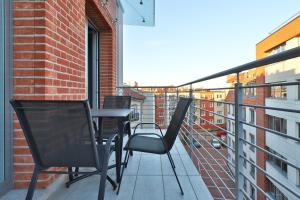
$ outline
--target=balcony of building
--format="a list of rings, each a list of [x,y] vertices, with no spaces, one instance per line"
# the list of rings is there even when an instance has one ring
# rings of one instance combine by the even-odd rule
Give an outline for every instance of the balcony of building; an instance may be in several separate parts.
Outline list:
[[[123,182],[119,195],[107,183],[105,198],[125,200],[130,199],[258,199],[272,199],[280,194],[282,199],[300,199],[300,163],[295,153],[300,149],[299,126],[300,112],[299,107],[281,107],[276,104],[264,105],[272,86],[286,86],[291,91],[299,91],[295,88],[300,87],[300,81],[289,81],[264,84],[264,79],[259,78],[266,75],[263,70],[252,76],[263,81],[248,85],[242,77],[250,70],[282,61],[293,59],[300,56],[300,47],[265,58],[249,63],[206,77],[178,86],[121,86],[116,88],[116,94],[121,95],[126,95],[125,90],[130,90],[144,97],[142,101],[137,101],[132,97],[133,111],[131,126],[141,122],[149,122],[156,123],[165,130],[168,126],[177,103],[180,97],[191,97],[193,101],[184,120],[178,137],[171,153],[175,161],[176,169],[185,194],[182,196],[171,170],[171,166],[164,155],[160,156],[143,153],[136,153],[130,158],[129,165],[125,170]],[[35,199],[97,199],[99,177],[93,176],[80,181],[69,188],[63,187],[67,177],[62,177],[46,190],[40,190],[35,193]],[[0,199],[6,200],[23,198],[27,190],[13,190]],[[220,86],[215,86],[217,79],[234,75],[237,77],[224,83]],[[148,131],[156,126],[145,126],[137,131]],[[255,97],[256,101],[251,101],[246,97],[250,94]],[[114,177],[114,170],[110,170],[109,174]],[[156,111],[160,113],[160,118],[156,117]],[[277,114],[281,113],[281,119]],[[109,162],[114,163],[113,158]],[[216,98],[210,94],[215,94]]]

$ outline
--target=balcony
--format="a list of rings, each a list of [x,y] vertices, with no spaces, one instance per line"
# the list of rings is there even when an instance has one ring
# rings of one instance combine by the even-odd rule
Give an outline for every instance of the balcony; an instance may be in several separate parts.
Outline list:
[[[149,155],[144,153],[134,153],[126,170],[121,190],[118,196],[107,183],[106,199],[118,199],[122,200],[133,199],[190,199],[272,199],[268,186],[269,182],[280,189],[283,194],[291,199],[300,199],[299,185],[300,181],[300,161],[294,157],[300,148],[300,141],[296,126],[299,121],[300,107],[280,107],[279,105],[270,103],[266,105],[267,100],[266,91],[273,86],[280,86],[299,87],[300,81],[289,81],[278,83],[270,83],[258,82],[254,85],[247,85],[241,78],[243,74],[249,70],[268,65],[300,56],[300,47],[298,47],[269,57],[246,64],[203,78],[178,86],[124,86],[116,88],[117,94],[124,94],[124,89],[131,90],[145,97],[143,101],[134,102],[135,108],[135,115],[140,117],[132,117],[133,125],[135,120],[142,122],[157,122],[163,129],[167,128],[177,103],[180,97],[189,97],[194,100],[182,124],[179,135],[171,152],[175,160],[176,170],[179,175],[185,195],[181,196],[178,186],[171,172],[171,167],[164,156]],[[68,189],[64,187],[64,176],[55,185],[36,193],[36,199],[97,199],[99,177],[94,176],[83,180],[73,185]],[[285,163],[288,167],[287,184],[279,177],[271,175],[276,171],[267,162],[268,154]],[[285,113],[284,117],[288,118],[287,133],[280,132],[280,124],[275,123],[273,128],[269,126],[266,115],[276,113]],[[0,200],[24,198],[26,191],[12,191]],[[226,76],[231,76],[231,81],[224,83],[222,87],[212,87],[217,79]],[[256,88],[256,96],[250,99],[245,95],[244,90],[249,88]],[[285,145],[283,152],[277,152],[285,155],[281,157],[269,150],[268,146],[278,151],[276,145]],[[204,94],[226,94],[215,98],[202,98]],[[232,107],[233,112],[229,115],[225,108]],[[283,141],[293,141],[293,148]],[[221,144],[216,146],[212,142],[213,138]],[[252,170],[244,170],[242,166],[248,166]],[[110,175],[114,177],[114,170],[110,170]],[[265,76],[264,72],[256,76]],[[151,127],[143,127],[144,131]],[[218,105],[216,111],[213,105]],[[160,105],[155,105],[157,100]],[[220,123],[219,118],[225,123]],[[275,144],[271,143],[276,140]]]

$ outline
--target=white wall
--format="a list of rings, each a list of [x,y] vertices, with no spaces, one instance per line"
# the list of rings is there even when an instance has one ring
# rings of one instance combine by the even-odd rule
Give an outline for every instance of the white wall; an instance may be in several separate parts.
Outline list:
[[[291,81],[295,81],[300,79],[300,58],[296,58],[268,66],[265,71],[266,81],[268,83]],[[300,143],[271,133],[266,132],[266,145],[274,150],[283,156],[289,161],[300,167],[300,159],[299,155],[300,149]],[[299,181],[299,171],[292,167],[288,166],[287,175],[280,170],[274,165],[271,163],[267,162],[266,168],[267,172],[275,178],[278,178],[279,181],[290,188],[294,191],[300,194]],[[298,99],[298,86],[287,86],[287,99],[283,99],[269,98],[266,99],[266,106],[290,109],[295,109],[300,110],[300,102]],[[294,113],[271,110],[266,110],[266,114],[269,115],[279,117],[287,120],[287,135],[295,137],[299,137],[297,123],[300,123],[300,118],[299,114]],[[286,42],[286,50],[299,46],[299,38],[294,38]],[[270,179],[277,188],[278,188],[290,199],[296,199],[291,194],[281,187],[276,183]]]

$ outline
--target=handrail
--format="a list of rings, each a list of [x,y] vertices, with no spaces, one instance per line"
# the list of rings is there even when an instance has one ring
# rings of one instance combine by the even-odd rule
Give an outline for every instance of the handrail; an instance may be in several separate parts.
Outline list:
[[[180,87],[200,82],[206,81],[212,79],[217,78],[236,73],[239,73],[243,71],[252,69],[266,65],[273,64],[278,62],[287,60],[298,57],[300,56],[300,47],[297,47],[292,49],[284,51],[280,53],[263,58],[232,68],[222,71],[218,73],[201,78],[190,82],[179,85],[176,87]]]

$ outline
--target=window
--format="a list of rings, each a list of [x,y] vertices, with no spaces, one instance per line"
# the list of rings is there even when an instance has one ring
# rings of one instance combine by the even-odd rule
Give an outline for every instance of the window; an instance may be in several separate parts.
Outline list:
[[[235,141],[233,139],[232,144],[232,148],[235,149]]]
[[[222,103],[218,102],[217,103],[217,107],[221,107],[222,105]]]
[[[268,189],[269,191],[273,196],[275,200],[288,200],[288,199],[275,185],[270,181],[268,181],[269,185],[268,183]]]
[[[98,61],[99,55],[99,31],[90,23],[88,23],[88,25],[87,29],[88,35],[86,44],[87,52],[88,52],[87,57],[87,82],[86,87],[87,85],[88,100],[92,109],[96,109],[99,108],[99,100],[100,102],[99,96],[99,92],[100,88],[99,86],[100,78]]]
[[[254,200],[255,198],[255,189],[253,185],[251,183],[250,188],[250,198]]]
[[[221,119],[217,119],[217,124],[222,124],[223,122],[223,120]]]
[[[163,117],[164,116],[164,112],[159,112],[159,117]]]
[[[212,119],[209,120],[211,125],[212,124],[214,123],[214,120]]]
[[[242,121],[246,121],[246,108],[244,106],[242,109]]]
[[[298,133],[297,137],[300,138],[300,123],[297,123],[297,130],[298,132],[297,135]]]
[[[268,154],[268,161],[272,163],[278,167],[286,174],[287,174],[287,164],[281,160],[274,156],[270,154]],[[270,153],[274,154],[279,157],[285,160],[287,158],[283,157],[283,156],[272,149],[271,148],[267,148],[267,149]]]
[[[274,54],[272,55],[280,53],[284,51],[285,51],[286,47],[286,43],[284,43],[274,48],[271,52],[271,54]]]
[[[13,77],[7,74],[10,70],[12,57],[11,54],[11,33],[10,28],[14,25],[10,21],[10,14],[11,10],[9,6],[13,4],[13,1],[1,1],[0,4],[0,66],[0,194],[4,193],[9,188],[10,184],[10,175],[12,174],[12,170],[10,168],[10,158],[14,155],[10,151],[6,151],[11,147],[10,137],[11,139],[9,128],[4,125],[11,121],[9,117],[7,117],[8,111],[8,106],[9,90],[5,90],[10,88],[7,86],[11,85],[8,81]]]
[[[277,98],[286,99],[287,97],[287,86],[271,86],[270,91],[271,89],[270,93],[270,97]]]
[[[249,109],[250,115],[250,123],[254,124],[255,122],[255,113],[254,109]]]
[[[231,139],[232,138],[228,137],[228,146],[231,147]]]
[[[233,131],[231,132],[235,132],[235,124],[236,123],[232,122],[232,129]]]
[[[164,104],[159,104],[159,108],[164,108]]]
[[[243,183],[243,188],[246,193],[247,191],[247,179],[245,177]]]
[[[256,96],[256,88],[254,87],[250,88],[245,88],[243,91],[244,95],[249,97],[253,97]],[[247,86],[254,86],[256,85],[256,81],[249,81],[251,82],[244,84]]]
[[[298,86],[298,100],[300,100],[300,83]],[[299,82],[300,82],[300,79],[296,80]]]
[[[205,111],[201,111],[201,116],[205,116]]]
[[[158,121],[159,126],[164,126],[164,121]]]
[[[243,158],[243,164],[244,168],[248,169],[247,168],[247,162],[245,158],[244,160]],[[247,154],[244,152],[243,151],[243,156],[246,158],[247,158]]]
[[[205,108],[205,106],[206,108],[205,103],[200,104],[203,105],[200,107]]]
[[[213,116],[213,113],[211,112],[209,112],[209,116]]]
[[[267,115],[268,119],[268,127],[269,129],[277,131],[282,133],[287,134],[287,120],[282,118],[276,117],[275,116]]]
[[[213,105],[213,102],[210,102],[210,106],[212,109]]]
[[[203,126],[204,125],[206,124],[205,120],[201,119],[200,122]]]
[[[222,115],[223,115],[223,112],[221,111],[217,111],[217,114]]]
[[[255,136],[254,135],[250,133],[250,140],[251,144],[255,144]],[[255,147],[251,145],[250,148],[250,150],[254,152],[255,148]]]
[[[243,129],[243,139],[247,141],[247,134],[245,129]],[[245,142],[244,143],[245,145]]]
[[[227,125],[228,126],[227,129],[229,131],[231,131],[231,125],[230,120],[228,120]]]
[[[228,103],[226,107],[227,107],[227,113],[230,114],[230,105]]]
[[[255,167],[254,162],[251,158],[250,160],[251,164],[250,164],[251,166],[250,171],[250,175],[253,177],[251,178],[255,178]]]
[[[300,186],[300,170],[297,170],[298,176],[297,185]]]

